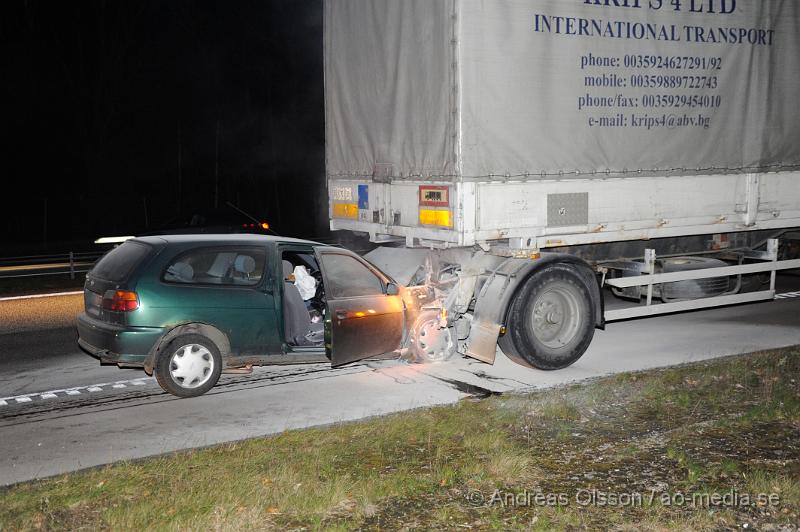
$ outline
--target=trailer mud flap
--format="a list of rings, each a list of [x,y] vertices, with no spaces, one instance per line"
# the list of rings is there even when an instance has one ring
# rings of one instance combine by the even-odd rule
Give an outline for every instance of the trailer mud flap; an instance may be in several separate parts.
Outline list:
[[[507,307],[519,282],[526,277],[526,273],[535,265],[530,259],[509,258],[505,260],[497,267],[483,284],[478,295],[473,322],[467,339],[465,355],[487,363],[493,364],[496,356],[497,341]]]
[[[485,322],[474,322],[471,327],[467,345],[466,356],[491,364],[493,364],[496,356],[497,342],[501,325],[497,323]]]

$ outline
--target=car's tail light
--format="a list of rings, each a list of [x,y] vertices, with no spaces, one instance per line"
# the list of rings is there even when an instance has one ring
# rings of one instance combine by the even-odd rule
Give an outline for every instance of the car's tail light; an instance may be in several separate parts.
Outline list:
[[[107,290],[103,299],[103,308],[106,310],[121,312],[126,312],[133,311],[139,308],[139,302],[137,294],[131,291],[115,290]]]

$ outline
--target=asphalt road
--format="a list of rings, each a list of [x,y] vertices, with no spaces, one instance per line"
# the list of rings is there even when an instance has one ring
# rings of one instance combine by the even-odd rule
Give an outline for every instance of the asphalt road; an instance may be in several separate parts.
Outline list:
[[[154,380],[138,370],[104,366],[78,349],[73,322],[82,305],[81,297],[75,295],[0,302],[0,486],[97,465],[279,432],[288,429],[352,420],[401,410],[455,402],[469,394],[520,391],[556,385],[621,371],[651,368],[771,348],[800,344],[800,297],[786,297],[773,302],[737,306],[608,324],[607,331],[598,331],[587,353],[574,366],[553,373],[524,368],[509,361],[500,352],[494,366],[463,358],[436,365],[409,365],[399,361],[373,361],[331,370],[326,364],[257,368],[251,376],[224,375],[217,387],[203,397],[182,401],[162,392]],[[798,278],[793,277],[781,291],[797,290]]]

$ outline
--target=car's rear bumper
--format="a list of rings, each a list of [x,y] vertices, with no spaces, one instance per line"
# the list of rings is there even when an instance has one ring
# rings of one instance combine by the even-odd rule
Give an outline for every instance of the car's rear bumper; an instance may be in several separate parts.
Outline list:
[[[149,327],[129,327],[110,324],[92,318],[84,313],[78,315],[77,324],[79,336],[78,342],[80,347],[88,353],[100,358],[102,362],[115,363],[124,366],[142,367],[148,354],[164,333],[164,329]]]

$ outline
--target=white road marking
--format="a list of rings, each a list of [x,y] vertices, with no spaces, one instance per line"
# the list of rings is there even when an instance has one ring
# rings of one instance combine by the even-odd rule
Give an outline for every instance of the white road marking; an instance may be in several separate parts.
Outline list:
[[[67,292],[62,292],[30,295],[20,296],[4,297],[0,298],[0,301],[7,301],[14,300],[29,299],[60,296],[73,295],[83,294],[83,291],[71,291]]]
[[[800,297],[800,291],[796,291],[794,292],[789,292],[777,294],[775,295],[775,299],[780,299],[795,298]]]
[[[66,396],[75,396],[80,395],[84,392],[99,392],[110,389],[122,389],[126,388],[130,385],[135,386],[143,386],[156,380],[152,377],[140,377],[140,378],[122,381],[108,382],[84,386],[66,388],[57,390],[53,390],[42,392],[29,393],[24,395],[5,397],[0,398],[0,407],[9,406],[9,402],[24,403],[34,402],[34,399],[40,400],[55,399]]]

